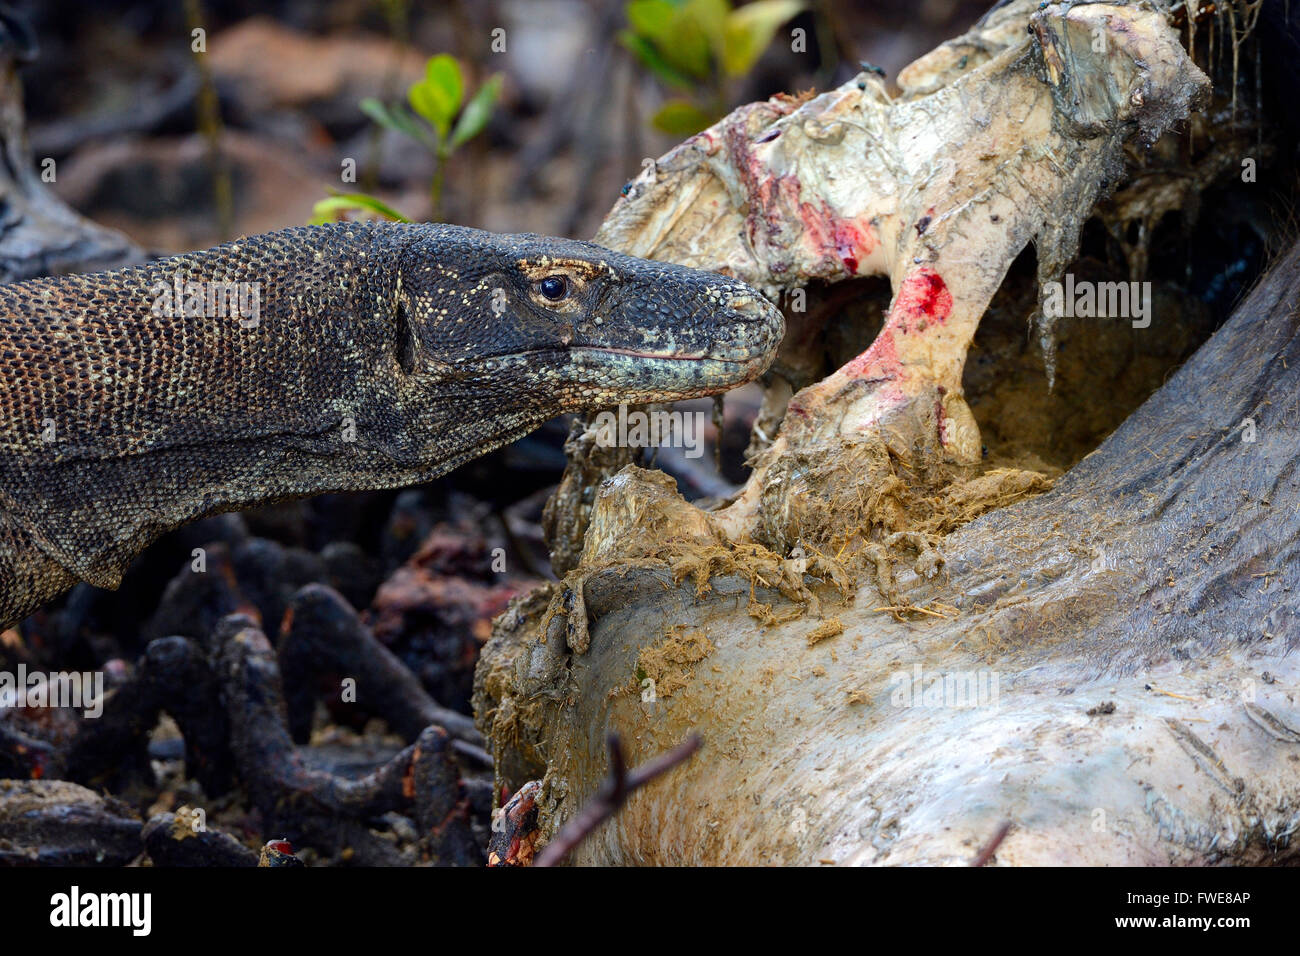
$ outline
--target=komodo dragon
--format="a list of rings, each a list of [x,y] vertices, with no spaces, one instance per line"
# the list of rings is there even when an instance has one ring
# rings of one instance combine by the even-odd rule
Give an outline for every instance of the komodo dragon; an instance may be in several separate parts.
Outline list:
[[[723,276],[629,257],[586,242],[529,235],[500,235],[448,225],[337,224],[284,230],[120,271],[39,279],[1,286],[0,364],[7,382],[0,396],[0,626],[8,626],[80,581],[116,588],[129,561],[160,534],[206,515],[325,492],[395,487],[427,481],[521,436],[558,414],[626,402],[666,401],[718,393],[753,379],[765,370],[784,331],[780,313],[752,288]]]

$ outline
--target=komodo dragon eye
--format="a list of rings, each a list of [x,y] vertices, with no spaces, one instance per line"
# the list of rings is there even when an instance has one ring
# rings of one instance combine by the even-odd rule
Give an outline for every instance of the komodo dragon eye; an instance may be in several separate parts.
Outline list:
[[[562,276],[549,276],[540,281],[538,288],[543,297],[551,301],[558,301],[562,299],[568,294],[569,284],[566,278]]]

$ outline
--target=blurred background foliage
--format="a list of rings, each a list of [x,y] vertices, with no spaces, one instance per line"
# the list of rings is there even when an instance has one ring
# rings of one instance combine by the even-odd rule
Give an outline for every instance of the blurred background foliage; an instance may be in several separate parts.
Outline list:
[[[668,87],[694,94],[695,100],[679,96],[665,102],[652,117],[652,125],[670,135],[689,136],[706,128],[726,113],[730,104],[729,89],[750,72],[775,37],[778,28],[805,8],[802,0],[757,0],[735,9],[728,0],[630,0],[625,7],[628,27],[619,33],[619,41],[649,70]],[[791,52],[806,51],[806,30],[799,26],[792,30]]]
[[[19,0],[10,4],[31,21],[41,50],[22,68],[33,153],[56,161],[55,189],[79,211],[126,232],[151,251],[170,252],[207,246],[230,236],[338,217],[436,218],[494,230],[590,236],[644,158],[657,156],[740,104],[779,93],[830,88],[851,78],[867,60],[891,75],[934,45],[970,26],[989,5],[984,0],[216,0]],[[203,52],[192,49],[195,23],[203,30]]]

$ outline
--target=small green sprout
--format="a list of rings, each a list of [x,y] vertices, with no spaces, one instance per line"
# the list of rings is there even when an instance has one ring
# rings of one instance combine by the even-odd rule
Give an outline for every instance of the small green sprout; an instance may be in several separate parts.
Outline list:
[[[440,54],[428,59],[424,78],[409,88],[406,103],[386,105],[376,98],[365,98],[358,104],[363,113],[385,128],[394,130],[424,145],[436,158],[430,193],[434,221],[440,218],[442,189],[446,164],[460,147],[483,131],[490,119],[501,92],[502,80],[500,73],[490,76],[466,102],[464,77],[459,64],[451,55]],[[313,223],[331,221],[350,211],[370,212],[398,221],[411,221],[373,197],[357,193],[332,196],[315,204]]]

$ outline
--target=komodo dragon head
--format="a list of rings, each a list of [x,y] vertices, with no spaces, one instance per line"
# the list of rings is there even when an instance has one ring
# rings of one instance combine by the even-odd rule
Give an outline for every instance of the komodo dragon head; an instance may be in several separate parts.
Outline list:
[[[587,242],[532,235],[501,235],[445,225],[406,243],[398,263],[400,363],[408,374],[424,363],[440,380],[454,370],[496,372],[504,383],[516,368],[536,389],[568,410],[618,403],[673,400],[711,394],[754,379],[766,369],[785,329],[779,310],[751,288],[732,278],[635,258]]]

